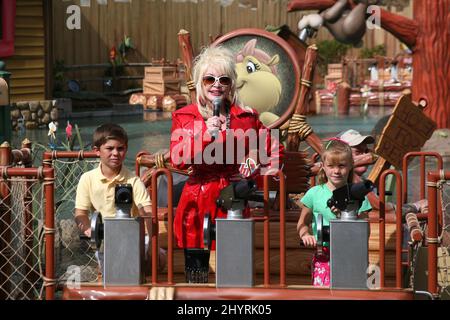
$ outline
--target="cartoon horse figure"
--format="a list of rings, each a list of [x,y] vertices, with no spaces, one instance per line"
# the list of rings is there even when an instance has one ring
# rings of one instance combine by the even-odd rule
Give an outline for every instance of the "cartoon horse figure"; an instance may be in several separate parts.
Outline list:
[[[277,105],[281,97],[282,87],[281,83],[277,76],[277,70],[276,66],[280,60],[279,55],[270,56],[264,51],[255,48],[257,41],[255,38],[246,43],[244,47],[237,53],[236,60],[237,82],[237,88],[239,91],[239,98],[244,105],[254,108],[261,114],[269,110]]]

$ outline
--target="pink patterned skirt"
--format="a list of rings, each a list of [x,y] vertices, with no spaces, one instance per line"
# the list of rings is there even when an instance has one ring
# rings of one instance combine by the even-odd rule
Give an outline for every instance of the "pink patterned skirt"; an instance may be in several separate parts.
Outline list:
[[[322,286],[330,286],[330,266],[329,259],[330,261],[329,251],[329,247],[323,247],[322,253],[320,255],[317,251],[314,255],[312,261],[312,276],[313,286],[319,287]]]

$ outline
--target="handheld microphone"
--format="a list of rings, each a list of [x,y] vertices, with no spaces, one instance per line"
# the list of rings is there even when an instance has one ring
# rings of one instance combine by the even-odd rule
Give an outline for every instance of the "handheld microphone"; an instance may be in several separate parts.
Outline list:
[[[212,103],[213,103],[213,116],[215,116],[219,117],[220,115],[220,110],[222,103],[222,98],[220,97],[218,97],[214,99]],[[215,130],[212,134],[212,138],[215,139],[217,138],[219,134],[219,130]]]

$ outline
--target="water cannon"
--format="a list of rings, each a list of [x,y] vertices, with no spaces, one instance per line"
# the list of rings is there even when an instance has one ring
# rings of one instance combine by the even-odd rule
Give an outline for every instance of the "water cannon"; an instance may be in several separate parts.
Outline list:
[[[216,202],[217,207],[222,208],[227,211],[228,217],[229,219],[238,218],[242,218],[242,213],[248,201],[252,201],[263,202],[264,198],[262,192],[257,190],[257,186],[255,181],[253,180],[242,179],[241,181],[233,182],[225,188],[221,190],[220,194]]]
[[[130,217],[131,210],[133,202],[133,195],[132,186],[129,184],[119,184],[115,186],[115,195],[116,217],[120,218],[123,217]]]
[[[373,190],[374,186],[373,182],[369,180],[363,180],[362,182],[356,183],[350,183],[334,190],[331,198],[327,201],[327,205],[329,208],[336,207],[341,211],[339,219],[347,221],[356,220],[358,215],[358,211],[367,194]],[[317,241],[317,250],[320,254],[323,250],[323,245],[330,241],[330,227],[323,224],[323,217],[320,213],[316,219]]]
[[[97,211],[92,214],[91,221],[91,242],[97,250],[101,249],[103,241],[103,260],[100,257],[100,266],[102,270],[104,286],[137,285],[142,283],[143,277],[143,264],[145,253],[145,246],[144,242],[145,232],[144,223],[142,217],[131,217],[131,210],[133,203],[133,190],[131,184],[119,184],[115,186],[114,199],[116,209],[116,213],[114,217],[102,217],[101,213]],[[98,256],[102,256],[101,251]]]
[[[261,192],[257,190],[256,181],[248,179],[243,179],[241,180],[232,182],[226,187],[222,189],[216,201],[216,206],[227,211],[227,219],[243,219],[243,210],[244,210],[248,201],[254,201],[263,202],[264,198]],[[203,226],[203,241],[205,250],[210,250],[212,241],[216,239],[216,225],[211,220],[210,213],[206,212],[204,217]]]
[[[216,240],[216,287],[253,287],[254,283],[254,236],[255,232],[253,219],[243,217],[243,210],[246,208],[248,201],[264,202],[263,192],[257,190],[256,181],[243,179],[243,180],[233,182],[221,191],[216,201],[217,207],[222,208],[227,211],[227,218],[216,218],[215,224],[211,223],[210,214],[205,214],[203,227],[204,235],[204,250],[210,250],[212,240]]]
[[[131,218],[131,210],[133,202],[133,198],[132,187],[130,184],[119,184],[115,186],[115,195],[114,199],[116,208],[116,218]],[[104,237],[104,225],[102,215],[100,211],[96,211],[92,214],[91,221],[91,236],[90,240],[96,250],[99,250],[102,244]]]
[[[331,198],[327,202],[327,206],[330,208],[334,207],[338,208],[341,212],[341,219],[346,220],[346,219],[353,220],[357,218],[357,214],[359,209],[367,194],[373,190],[374,186],[373,182],[369,180],[363,180],[362,182],[356,183],[351,183],[344,185],[344,186],[334,190]]]
[[[316,218],[317,240],[317,250],[319,253],[323,252],[323,247],[329,242],[330,254],[330,288],[355,289],[367,289],[368,248],[369,230],[369,221],[358,219],[358,212],[366,195],[374,189],[373,181],[367,180],[361,182],[357,183],[350,183],[340,188],[334,190],[332,197],[326,202],[329,208],[334,207],[338,208],[341,212],[337,219],[330,220],[330,226],[324,226],[323,217],[320,213]]]

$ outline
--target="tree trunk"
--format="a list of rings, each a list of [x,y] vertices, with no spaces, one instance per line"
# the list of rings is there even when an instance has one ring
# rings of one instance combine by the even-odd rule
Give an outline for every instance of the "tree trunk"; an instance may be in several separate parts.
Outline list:
[[[428,106],[424,111],[425,114],[436,122],[438,128],[450,128],[450,16],[449,12],[450,8],[450,0],[414,0],[414,20],[418,22],[419,28],[416,44],[413,54],[413,73],[412,92],[414,101],[418,101],[423,97],[428,100]]]

